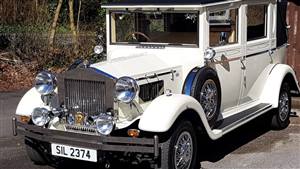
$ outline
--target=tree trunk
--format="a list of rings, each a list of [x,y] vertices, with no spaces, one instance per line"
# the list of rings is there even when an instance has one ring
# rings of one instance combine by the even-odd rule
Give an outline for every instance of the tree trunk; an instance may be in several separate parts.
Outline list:
[[[36,14],[38,11],[39,4],[38,0],[35,0],[35,8]]]
[[[5,15],[4,17],[3,4],[6,2],[2,2],[1,4],[0,2],[0,17],[1,15],[0,19],[0,23],[2,23],[3,25],[4,21],[4,19]],[[2,18],[2,16],[3,16],[3,17]]]
[[[79,6],[78,10],[77,23],[77,34],[79,34],[80,18],[81,10],[82,2],[83,1],[79,0]]]
[[[17,12],[18,8],[17,10],[17,4],[16,0],[14,0],[13,4],[14,2],[14,12],[13,19],[13,23],[16,24],[17,16]]]
[[[59,17],[59,16],[63,2],[63,0],[59,0],[58,3],[55,13],[53,21],[50,32],[49,41],[49,49],[52,50],[53,50],[54,40],[55,35],[56,31],[57,24]]]
[[[78,35],[76,31],[75,23],[74,18],[74,0],[70,0],[68,1],[69,3],[69,15],[70,23],[70,27],[72,34],[72,42],[74,46],[74,50],[75,54],[78,54]]]

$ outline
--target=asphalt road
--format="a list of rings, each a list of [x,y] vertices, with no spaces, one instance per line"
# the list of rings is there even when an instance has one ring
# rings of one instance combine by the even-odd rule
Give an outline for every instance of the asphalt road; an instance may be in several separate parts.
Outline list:
[[[286,129],[281,131],[274,131],[270,130],[263,117],[256,120],[225,136],[221,139],[217,141],[203,141],[200,147],[201,149],[201,163],[203,169],[227,168],[250,169],[264,169],[268,168],[285,169],[300,169],[300,111],[296,111],[298,116],[292,117],[290,126]],[[31,163],[27,157],[22,139],[18,137],[13,137],[11,133],[11,118],[14,114],[18,101],[24,92],[20,91],[21,92],[7,93],[0,93],[0,169],[53,169],[53,167],[47,166],[38,166]],[[73,161],[65,164],[64,168],[78,168],[82,169],[101,168],[100,166],[87,163],[75,162]],[[114,168],[117,169],[144,169],[145,167],[140,165],[122,164],[116,164]]]

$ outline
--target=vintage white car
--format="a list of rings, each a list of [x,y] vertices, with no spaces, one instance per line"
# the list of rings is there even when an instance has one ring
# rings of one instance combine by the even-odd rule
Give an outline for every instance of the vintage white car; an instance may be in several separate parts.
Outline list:
[[[198,156],[201,151],[198,147],[199,140],[205,137],[215,140],[244,124],[266,113],[270,113],[270,118],[264,120],[278,130],[288,126],[291,107],[291,95],[299,96],[299,86],[293,69],[284,63],[287,45],[287,25],[285,20],[287,2],[282,0],[139,0],[125,0],[101,5],[106,8],[107,32],[107,61],[93,64],[85,63],[58,76],[47,72],[37,74],[35,87],[28,91],[21,100],[16,111],[16,116],[13,120],[13,135],[24,135],[28,154],[32,161],[39,164],[51,163],[66,158],[102,163],[108,168],[113,160],[121,159],[140,162],[146,160],[155,168],[170,169],[198,169],[200,164]],[[94,51],[101,54],[103,47],[97,46]]]

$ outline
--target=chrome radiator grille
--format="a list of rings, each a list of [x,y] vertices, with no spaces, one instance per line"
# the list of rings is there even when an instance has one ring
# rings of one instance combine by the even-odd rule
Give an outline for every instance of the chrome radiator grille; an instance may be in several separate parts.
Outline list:
[[[106,89],[105,82],[100,81],[80,80],[68,79],[64,79],[65,89],[65,104],[70,113],[79,112],[88,113],[89,116],[98,114],[101,112],[105,112],[106,94]]]

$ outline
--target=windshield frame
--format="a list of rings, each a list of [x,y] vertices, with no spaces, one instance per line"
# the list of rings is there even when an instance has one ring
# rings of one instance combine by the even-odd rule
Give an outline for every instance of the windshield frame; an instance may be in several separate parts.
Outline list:
[[[178,47],[197,48],[199,48],[199,43],[200,37],[199,39],[200,33],[200,11],[196,10],[189,11],[187,10],[160,10],[159,8],[156,10],[137,10],[127,10],[129,9],[123,10],[109,10],[108,15],[109,23],[108,21],[109,40],[109,44],[112,45],[134,46],[143,46],[147,45],[152,46],[159,46]],[[131,13],[143,13],[152,12],[171,13],[193,13],[197,15],[197,32],[196,43],[192,44],[174,43],[166,43],[146,42],[113,42],[112,39],[112,13],[122,13],[120,12]]]

